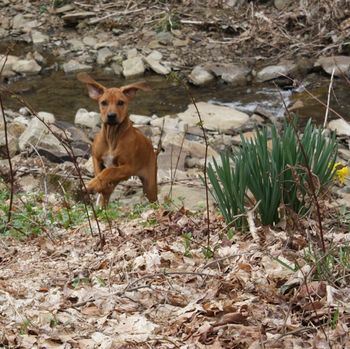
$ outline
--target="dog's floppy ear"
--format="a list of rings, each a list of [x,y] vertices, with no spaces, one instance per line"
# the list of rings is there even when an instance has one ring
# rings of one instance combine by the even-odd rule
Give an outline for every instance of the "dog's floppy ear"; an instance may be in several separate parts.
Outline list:
[[[97,100],[104,92],[105,91],[105,87],[94,80],[86,73],[80,73],[77,75],[77,79],[87,85],[88,91],[90,98]]]
[[[151,90],[151,87],[145,82],[137,82],[139,83],[135,83],[122,87],[121,86],[121,91],[130,99],[132,99],[135,95],[138,90],[149,91]]]

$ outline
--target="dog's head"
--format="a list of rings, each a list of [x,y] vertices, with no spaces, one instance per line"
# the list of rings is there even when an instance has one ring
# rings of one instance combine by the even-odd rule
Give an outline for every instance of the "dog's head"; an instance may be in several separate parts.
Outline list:
[[[134,83],[120,88],[107,88],[95,81],[86,73],[81,73],[77,75],[78,80],[79,80],[87,85],[88,91],[90,98],[98,101],[100,109],[102,123],[110,125],[118,125],[122,123],[128,115],[128,106],[129,102],[135,95],[138,90],[146,91],[151,90],[150,86],[147,83],[143,82]]]

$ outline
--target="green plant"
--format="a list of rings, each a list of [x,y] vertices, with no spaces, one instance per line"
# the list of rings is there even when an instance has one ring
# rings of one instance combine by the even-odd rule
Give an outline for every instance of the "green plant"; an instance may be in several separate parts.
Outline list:
[[[246,170],[245,163],[242,154],[237,154],[231,155],[227,153],[220,154],[221,164],[217,164],[217,160],[213,159],[213,164],[209,164],[207,172],[209,180],[212,186],[211,192],[221,211],[227,224],[231,224],[234,223],[237,228],[241,228],[245,225],[246,221],[244,216],[242,216],[245,212],[246,190],[247,192]],[[233,167],[233,163],[235,163],[236,167]]]
[[[170,11],[170,12],[165,13],[165,15],[160,19],[158,23],[157,30],[159,32],[165,32],[174,30],[180,28],[180,21],[178,15]]]
[[[190,251],[191,249],[192,233],[183,233],[182,235],[185,251],[183,256],[190,257],[192,256]]]
[[[313,206],[310,197],[310,180],[314,181],[317,177],[317,193],[325,190],[330,183],[335,173],[334,166],[337,154],[337,142],[334,134],[329,137],[326,136],[322,128],[315,128],[309,119],[302,136],[296,134],[294,126],[289,124],[285,125],[283,133],[279,134],[275,126],[256,130],[255,139],[247,140],[242,137],[242,144],[240,150],[232,154],[221,154],[221,162],[219,166],[214,160],[214,165],[209,165],[208,174],[211,185],[211,191],[227,224],[231,224],[237,217],[241,217],[234,222],[236,228],[242,228],[245,223],[244,213],[246,212],[247,198],[252,196],[258,205],[258,213],[263,226],[277,223],[281,217],[280,208],[282,203],[299,214],[305,214]],[[307,168],[310,168],[313,178],[309,178]],[[268,134],[271,133],[271,142],[270,144]]]

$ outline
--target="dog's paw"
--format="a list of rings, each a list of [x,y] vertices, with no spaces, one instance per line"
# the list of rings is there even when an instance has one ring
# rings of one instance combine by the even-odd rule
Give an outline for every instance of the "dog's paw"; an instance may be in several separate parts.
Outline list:
[[[103,192],[105,185],[103,179],[97,176],[98,177],[96,177],[89,181],[86,187],[87,188],[87,192],[91,194],[94,193],[99,193]]]

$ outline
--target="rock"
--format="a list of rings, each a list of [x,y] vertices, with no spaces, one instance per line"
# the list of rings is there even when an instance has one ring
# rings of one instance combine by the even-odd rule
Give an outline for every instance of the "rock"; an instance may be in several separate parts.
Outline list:
[[[82,64],[77,61],[72,59],[68,62],[63,64],[62,66],[65,73],[69,73],[81,71],[91,70],[92,68],[90,65]]]
[[[199,86],[204,85],[214,80],[214,75],[209,71],[203,67],[201,66],[196,66],[192,71],[189,76],[189,81],[193,84]]]
[[[170,73],[171,71],[171,69],[170,68],[163,65],[157,60],[148,55],[148,56],[144,58],[145,60],[145,61],[152,70],[158,74],[162,75],[166,75]]]
[[[36,150],[41,154],[49,157],[53,161],[59,161],[70,159],[65,149],[60,142],[48,129],[39,119],[35,118],[30,121],[30,122],[27,128],[19,138],[19,149],[22,151],[28,148],[32,150],[34,146]],[[51,125],[51,129],[55,132],[59,132],[61,131]]]
[[[165,151],[163,151],[159,153],[157,162],[158,166],[158,170],[168,170],[172,169],[174,172],[175,168],[176,167],[178,171],[179,170],[181,171],[185,171],[185,161],[187,156],[189,155],[187,151],[186,151],[178,145],[174,144],[169,144],[165,147]]]
[[[97,44],[97,42],[96,38],[87,36],[83,38],[83,43],[86,45],[94,48]]]
[[[348,149],[340,148],[339,147],[338,152],[339,157],[340,157],[344,160],[348,162],[350,159],[350,150]]]
[[[49,40],[49,36],[42,33],[38,31],[33,31],[31,32],[32,40],[33,44],[43,44],[48,42]]]
[[[249,140],[249,141],[254,139],[255,137],[256,139],[256,132],[254,131],[247,131],[249,132],[244,132],[242,135],[245,140]],[[235,145],[240,145],[242,142],[241,135],[237,135],[233,137],[232,138],[232,143]]]
[[[7,135],[9,154],[10,152],[10,157],[13,157],[18,151],[18,138],[9,133]],[[3,160],[8,158],[7,151],[5,133],[4,131],[0,131],[0,156]]]
[[[99,50],[98,49],[97,58],[97,64],[102,65],[103,65],[107,64],[109,59],[114,55],[112,51],[109,48],[105,47]]]
[[[199,183],[196,187],[179,184],[174,184],[170,189],[170,184],[164,185],[160,187],[158,196],[161,202],[168,197],[171,188],[171,199],[177,204],[186,208],[195,210],[200,209],[204,209],[206,206],[206,197],[205,190],[204,186]],[[209,204],[211,208],[213,205],[213,200],[210,194],[209,196]]]
[[[72,11],[76,8],[71,4],[66,4],[68,5],[65,5],[55,9],[55,13],[58,14],[60,14]]]
[[[184,47],[188,46],[190,41],[189,40],[188,38],[184,39],[184,40],[177,38],[175,38],[173,42],[173,46],[176,47]]]
[[[292,2],[292,0],[274,0],[274,5],[278,10],[282,10],[289,6]]]
[[[183,131],[183,123],[182,126],[179,123],[179,119],[177,115],[169,115],[164,117],[158,118],[151,120],[151,125],[154,127],[158,127],[161,129],[164,125],[164,131],[168,132],[169,133],[178,133],[179,131]]]
[[[82,167],[86,172],[87,170],[88,174],[93,175],[94,173],[93,160],[91,156],[85,163]]]
[[[331,74],[334,68],[334,75],[338,77],[343,77],[344,75],[348,77],[350,76],[350,57],[348,56],[334,56],[330,57],[320,57],[315,63],[315,67],[317,67],[321,66],[326,73]]]
[[[30,55],[30,58],[32,58],[37,62],[39,63],[37,64],[44,64],[46,63],[46,59],[38,52],[36,51]],[[29,55],[28,56],[29,58]]]
[[[29,60],[19,60],[15,62],[12,66],[12,70],[18,73],[30,75],[34,75],[39,73],[41,70],[41,66],[33,59]]]
[[[19,61],[19,57],[11,55],[8,55],[6,61],[5,66],[4,64],[6,56],[0,55],[0,66],[3,67],[3,73],[6,71],[12,71],[13,69],[13,65]]]
[[[94,12],[87,11],[84,11],[80,12],[70,12],[62,17],[63,20],[69,25],[75,25],[79,22],[85,19],[96,16],[96,13]]]
[[[334,131],[336,131],[336,134],[339,136],[350,136],[350,127],[349,123],[342,119],[335,119],[337,120],[333,120],[328,123],[328,128]]]
[[[217,77],[221,77],[223,81],[237,85],[245,85],[247,81],[247,77],[252,70],[247,67],[242,65],[228,64],[212,63],[214,64],[206,64],[205,67],[207,69],[211,72]]]
[[[135,57],[123,61],[122,65],[123,67],[123,75],[127,78],[138,76],[142,76],[144,73],[145,69],[143,61],[141,57]]]
[[[16,122],[14,121],[9,124],[8,125],[7,129],[9,134],[17,139],[19,138],[21,134],[25,131],[26,127],[26,125],[21,122]]]
[[[13,17],[12,26],[12,27],[14,30],[18,30],[20,29],[26,32],[30,31],[31,29],[36,27],[39,26],[39,22],[36,20],[32,20],[32,21],[25,18],[23,14],[20,13]]]
[[[8,36],[8,31],[2,28],[0,28],[0,39],[2,39]]]
[[[72,51],[76,51],[83,50],[85,48],[85,44],[80,40],[76,39],[71,39],[66,42],[70,45],[71,45],[71,49]]]
[[[270,66],[264,68],[257,73],[257,77],[256,77],[258,82],[263,82],[268,81],[274,79],[283,77],[283,75],[288,76],[296,67],[296,65],[292,62],[287,61],[289,62],[282,63],[278,65]]]
[[[163,57],[162,53],[156,50],[152,50],[152,51],[147,57],[157,61],[160,61]]]
[[[156,34],[156,39],[160,44],[165,45],[171,44],[173,40],[173,35],[169,32],[160,32]]]
[[[127,59],[129,59],[134,58],[139,56],[138,53],[137,49],[135,48],[128,50],[127,53]]]
[[[75,124],[91,128],[93,128],[100,124],[100,117],[99,113],[93,112],[89,112],[85,109],[84,108],[80,108],[77,112],[75,116],[75,120],[74,122]]]
[[[113,71],[117,76],[121,76],[123,72],[123,68],[122,67],[119,63],[115,62],[111,64],[111,67]]]
[[[197,107],[200,113],[204,124],[204,128],[208,130],[214,130],[219,131],[225,133],[230,133],[242,127],[249,119],[248,115],[235,109],[223,106],[219,106],[204,102],[197,103]],[[190,127],[197,125],[199,121],[197,111],[192,103],[185,112],[178,114],[178,117],[186,124]]]
[[[38,118],[47,124],[53,124],[55,122],[55,118],[54,114],[47,112],[42,111],[37,113]]]
[[[29,108],[27,107],[21,107],[19,110],[19,114],[21,114],[23,116],[27,116],[31,115],[31,112]],[[26,118],[23,119],[27,120]]]
[[[132,114],[130,115],[130,119],[134,124],[139,125],[149,125],[151,122],[152,118],[147,116]]]
[[[40,186],[40,180],[32,175],[26,175],[19,177],[17,180],[17,184],[21,189],[21,191],[26,192],[30,192],[37,191]]]

